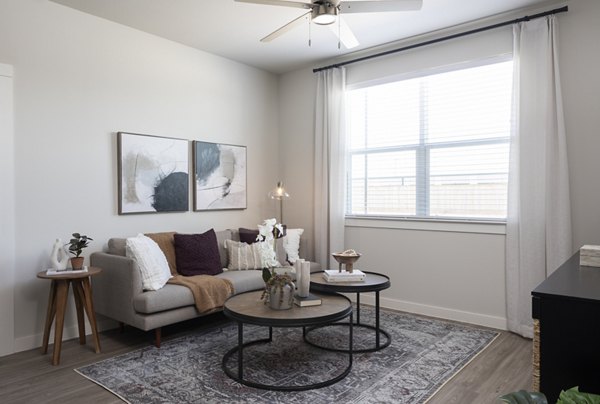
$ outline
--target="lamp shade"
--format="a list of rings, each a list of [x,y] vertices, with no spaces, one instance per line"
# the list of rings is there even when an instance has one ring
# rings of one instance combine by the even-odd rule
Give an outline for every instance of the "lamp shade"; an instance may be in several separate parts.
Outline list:
[[[278,200],[282,200],[290,197],[289,193],[287,193],[281,181],[279,181],[274,189],[269,192],[268,196],[272,199]]]

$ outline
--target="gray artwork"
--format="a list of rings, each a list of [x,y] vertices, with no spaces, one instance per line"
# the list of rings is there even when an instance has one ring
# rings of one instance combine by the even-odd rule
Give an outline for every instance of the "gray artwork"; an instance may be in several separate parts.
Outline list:
[[[189,160],[188,141],[186,140],[118,132],[119,183],[119,214],[169,212],[189,210]]]
[[[194,141],[194,210],[246,209],[246,146],[240,146]]]

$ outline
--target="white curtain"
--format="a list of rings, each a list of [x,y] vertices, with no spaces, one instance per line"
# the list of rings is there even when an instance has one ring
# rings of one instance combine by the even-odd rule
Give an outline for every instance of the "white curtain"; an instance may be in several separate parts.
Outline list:
[[[315,108],[315,154],[314,187],[314,219],[315,261],[320,263],[324,268],[335,268],[336,264],[330,254],[334,252],[342,251],[344,247],[345,172],[345,164],[346,152],[344,126],[345,68],[335,68],[318,72]]]
[[[527,337],[532,337],[531,291],[549,275],[572,254],[571,219],[566,142],[559,73],[557,47],[557,24],[554,15],[514,25],[514,101],[513,132],[511,138],[506,239],[506,280],[508,329]]]

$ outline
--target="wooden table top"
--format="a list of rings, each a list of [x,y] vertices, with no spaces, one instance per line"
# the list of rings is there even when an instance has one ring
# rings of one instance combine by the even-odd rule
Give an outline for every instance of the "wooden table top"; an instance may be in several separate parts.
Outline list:
[[[291,309],[285,310],[276,310],[272,309],[260,299],[262,291],[255,291],[239,294],[231,297],[224,303],[224,313],[229,317],[242,322],[247,323],[276,327],[314,325],[327,323],[348,317],[352,310],[352,306],[350,300],[344,296],[340,295],[332,295],[312,293],[322,299],[322,304],[317,306],[301,307],[293,304]]]
[[[48,275],[46,271],[42,271],[37,274],[37,277],[42,279],[61,280],[69,280],[85,278],[99,274],[102,270],[98,267],[94,267],[90,266],[87,272],[72,273],[72,271],[68,270],[63,271],[59,274],[55,275]]]

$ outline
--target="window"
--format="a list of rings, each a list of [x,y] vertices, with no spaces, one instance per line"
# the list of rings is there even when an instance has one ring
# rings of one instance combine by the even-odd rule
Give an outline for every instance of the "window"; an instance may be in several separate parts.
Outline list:
[[[506,219],[509,141],[511,118],[512,79],[512,61],[495,59],[492,63],[434,74],[427,73],[415,78],[347,91],[348,141],[348,188],[347,215],[357,215],[435,218]]]

